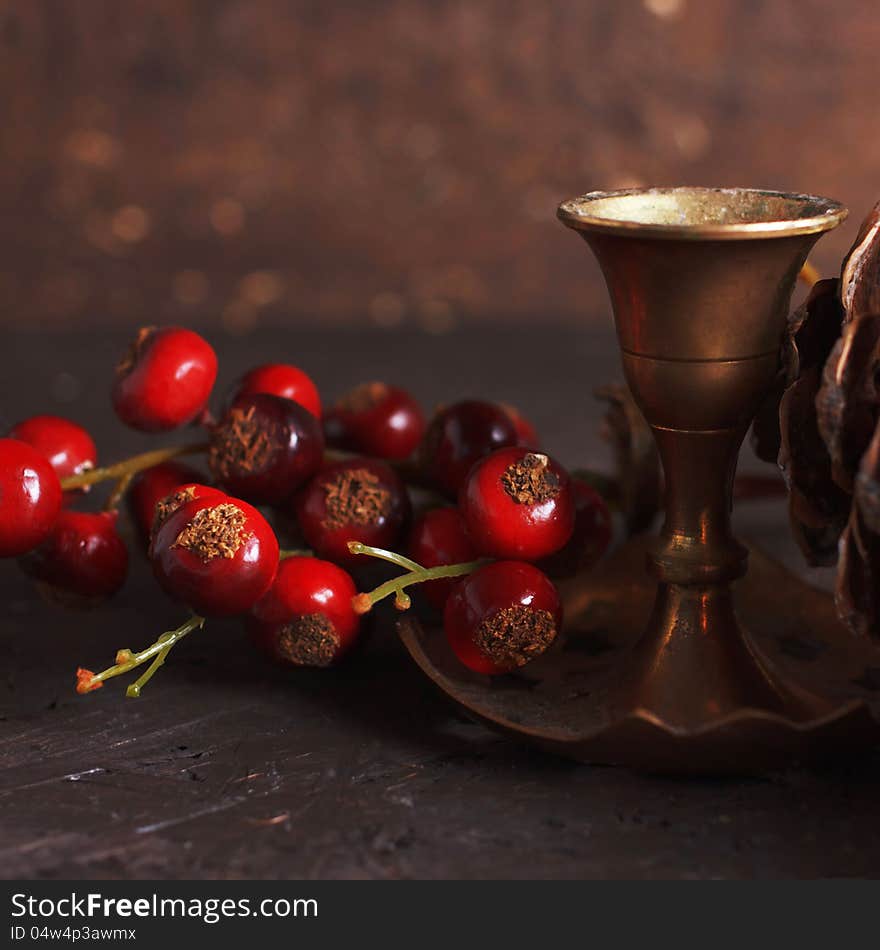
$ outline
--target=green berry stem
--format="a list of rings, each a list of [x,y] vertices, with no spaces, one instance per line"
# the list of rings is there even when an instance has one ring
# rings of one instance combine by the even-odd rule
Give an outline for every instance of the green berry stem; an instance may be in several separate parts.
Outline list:
[[[347,545],[348,549],[352,554],[361,555],[368,555],[378,559],[384,560],[408,571],[424,571],[423,566],[404,556],[392,551],[367,545],[361,542],[349,541]]]
[[[197,454],[207,452],[208,443],[195,443],[157,449],[135,455],[112,465],[94,468],[61,480],[61,487],[65,491],[89,486],[110,480],[119,481],[129,475],[133,475],[145,469],[151,468],[161,463],[180,456]]]
[[[133,683],[128,686],[126,690],[126,698],[139,698],[141,694],[141,690],[164,662],[174,643],[164,645],[145,672]]]
[[[409,559],[390,551],[366,545],[360,542],[348,542],[348,548],[353,554],[368,555],[396,564],[404,568],[407,573],[383,583],[370,592],[357,594],[353,599],[353,607],[356,613],[363,614],[369,612],[375,604],[390,596],[395,596],[395,606],[400,610],[410,609],[411,601],[409,595],[405,592],[405,588],[417,584],[439,579],[463,576],[471,573],[489,562],[485,559],[426,568]]]
[[[315,556],[313,551],[309,549],[279,549],[279,560],[282,560],[293,557],[313,557]]]
[[[116,511],[126,494],[131,485],[136,473],[132,471],[126,473],[117,480],[104,506],[104,510],[108,512]]]
[[[151,665],[139,679],[128,688],[126,695],[130,698],[138,698],[142,689],[162,664],[173,646],[194,630],[204,626],[205,618],[194,614],[176,629],[164,632],[154,643],[140,652],[134,653],[128,649],[118,651],[115,664],[96,675],[85,669],[77,670],[77,692],[86,693],[101,687],[104,681],[123,674],[152,659]]]

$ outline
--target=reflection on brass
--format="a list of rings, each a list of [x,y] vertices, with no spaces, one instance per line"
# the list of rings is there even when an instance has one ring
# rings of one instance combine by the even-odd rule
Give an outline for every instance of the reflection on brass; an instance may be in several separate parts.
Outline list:
[[[581,578],[569,594],[575,629],[568,642],[607,643],[583,669],[577,649],[559,652],[536,665],[529,688],[500,688],[443,666],[433,638],[423,640],[413,621],[402,623],[403,640],[423,669],[448,693],[487,723],[584,760],[684,772],[757,770],[875,740],[880,732],[859,690],[836,666],[812,681],[778,659],[778,643],[818,643],[817,668],[824,669],[845,639],[827,595],[809,588],[766,559],[741,585],[744,601],[736,611],[731,584],[746,575],[748,552],[731,534],[730,515],[733,479],[741,440],[777,373],[780,344],[797,275],[818,236],[844,220],[847,211],[835,201],[811,196],[742,189],[665,188],[590,194],[562,204],[559,219],[582,235],[598,259],[608,284],[626,379],[653,432],[665,471],[665,523],[657,540],[631,542],[600,572]],[[871,667],[870,648],[859,644],[855,666]],[[634,553],[645,560],[651,581],[634,559]]]

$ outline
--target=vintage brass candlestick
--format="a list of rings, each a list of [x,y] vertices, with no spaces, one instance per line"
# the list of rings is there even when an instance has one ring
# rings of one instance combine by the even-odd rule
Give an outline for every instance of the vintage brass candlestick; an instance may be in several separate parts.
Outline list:
[[[780,346],[796,276],[815,241],[847,216],[841,204],[818,197],[743,189],[669,188],[594,193],[563,203],[558,212],[563,223],[579,232],[599,260],[610,292],[626,378],[655,436],[666,475],[665,523],[658,540],[637,539],[616,553],[601,570],[579,578],[567,592],[571,629],[564,649],[525,669],[523,676],[502,683],[473,677],[451,663],[440,638],[424,634],[413,620],[401,623],[404,642],[424,670],[463,707],[489,724],[581,759],[676,771],[737,771],[758,769],[864,745],[880,735],[868,700],[880,687],[880,654],[849,637],[837,622],[829,596],[791,577],[782,567],[757,554],[746,578],[748,551],[733,538],[730,526],[731,490],[740,444],[778,369]],[[735,609],[732,582],[739,581],[740,610]]]

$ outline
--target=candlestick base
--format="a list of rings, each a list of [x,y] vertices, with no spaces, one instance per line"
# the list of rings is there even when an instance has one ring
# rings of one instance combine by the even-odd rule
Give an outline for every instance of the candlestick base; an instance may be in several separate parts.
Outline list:
[[[880,648],[854,637],[838,622],[831,596],[803,582],[757,549],[750,550],[749,573],[734,585],[736,616],[745,632],[740,640],[712,636],[713,609],[708,612],[709,629],[682,631],[673,650],[643,637],[653,611],[664,610],[664,595],[643,568],[652,538],[642,537],[627,543],[596,569],[562,584],[567,628],[552,651],[516,674],[493,679],[469,673],[453,656],[439,628],[425,627],[408,614],[397,625],[405,647],[428,677],[468,714],[497,730],[583,762],[625,765],[658,773],[750,773],[853,754],[880,742]],[[708,672],[705,683],[679,676],[683,652],[694,651],[693,659]],[[732,656],[720,652],[707,666],[719,643],[739,643]]]

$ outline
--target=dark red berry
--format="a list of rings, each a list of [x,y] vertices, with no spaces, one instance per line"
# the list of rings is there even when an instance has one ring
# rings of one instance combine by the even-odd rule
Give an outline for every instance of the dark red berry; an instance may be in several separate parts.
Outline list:
[[[158,328],[153,327],[141,329],[129,352],[117,367],[112,396],[114,408],[121,421],[135,429],[148,432],[170,430],[195,420],[206,408],[217,375],[217,360],[213,349],[201,336],[189,330],[175,327]]]
[[[549,456],[518,447],[500,449],[474,465],[462,488],[459,502],[469,535],[481,555],[522,560],[538,560],[560,550],[572,535],[575,519],[575,506],[570,477],[565,470]]]
[[[20,559],[22,569],[39,583],[48,598],[68,606],[93,606],[113,595],[123,586],[128,571],[128,551],[117,529],[117,512],[94,513],[63,510],[59,515],[47,539],[37,548]]]
[[[254,508],[245,502],[230,497],[222,498],[196,498],[175,511],[158,530],[153,540],[151,558],[156,578],[167,593],[202,616],[227,616],[246,613],[269,588],[278,566],[279,554],[277,539],[265,518]]]
[[[311,557],[288,557],[281,561],[274,581],[269,590],[252,609],[248,624],[250,634],[255,643],[275,660],[296,666],[325,667],[336,662],[349,650],[358,637],[359,619],[351,604],[358,590],[351,577],[341,568],[330,562]]]
[[[283,397],[262,393],[241,395],[231,405],[212,433],[208,457],[211,471],[217,483],[237,497],[243,497],[257,504],[280,504],[287,499],[318,470],[323,460],[324,442],[320,423],[309,411],[299,404]]]
[[[194,468],[176,460],[171,460],[140,472],[136,475],[127,494],[127,502],[130,514],[145,544],[150,540],[157,503],[180,487],[189,484],[199,482],[204,476]]]
[[[47,458],[60,479],[79,474],[95,467],[97,460],[97,452],[95,444],[87,430],[75,423],[62,417],[51,415],[37,415],[24,420],[12,427],[8,434],[9,438],[20,440],[30,445]]]
[[[408,458],[420,444],[425,430],[424,416],[418,403],[408,391],[382,382],[371,382],[357,386],[336,403],[332,411],[332,422],[324,429],[335,439],[332,443],[335,447],[354,451],[378,458],[397,460]]]
[[[58,476],[46,457],[27,443],[8,438],[0,440],[0,558],[21,555],[41,544],[48,536],[61,510],[62,492]]]
[[[421,464],[426,477],[441,491],[454,498],[472,465],[481,458],[502,447],[515,445],[517,441],[516,429],[511,419],[501,407],[492,403],[468,400],[440,409],[429,424],[421,449]]]
[[[551,576],[564,577],[592,568],[603,556],[611,543],[613,528],[611,513],[604,498],[593,486],[582,480],[573,477],[572,483],[575,505],[575,524],[571,537],[565,546],[552,556],[543,560],[539,566]]]
[[[295,366],[284,364],[266,364],[251,368],[235,385],[231,401],[242,395],[257,393],[267,393],[292,400],[300,404],[319,420],[322,415],[322,407],[318,389],[310,377],[302,370]]]
[[[518,409],[506,403],[500,403],[501,407],[513,422],[516,432],[517,440],[517,444],[523,447],[535,449],[539,447],[540,441],[536,430],[533,424],[520,413]]]
[[[444,628],[449,644],[461,662],[473,671],[491,675],[513,671],[541,655],[552,643],[561,628],[562,610],[558,592],[552,582],[535,566],[517,561],[499,561],[487,565],[460,580],[448,597],[444,611]]]
[[[467,562],[475,559],[477,554],[468,535],[463,517],[458,509],[450,506],[431,510],[422,515],[414,524],[410,533],[407,551],[409,557],[425,568]],[[449,594],[457,581],[454,577],[422,583],[418,588],[433,606],[441,610]]]
[[[357,541],[387,549],[395,545],[410,514],[410,501],[404,484],[400,478],[387,464],[374,459],[354,458],[333,463],[324,467],[294,500],[294,511],[306,543],[321,557],[342,564],[354,563],[358,559],[348,551],[347,541]]]

